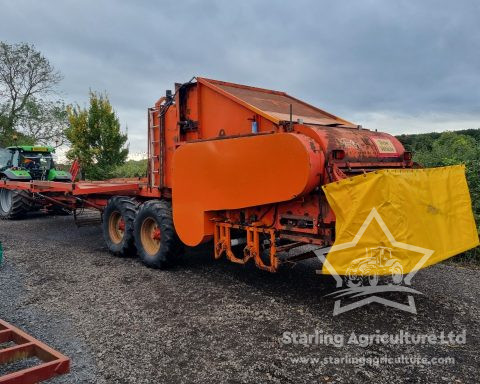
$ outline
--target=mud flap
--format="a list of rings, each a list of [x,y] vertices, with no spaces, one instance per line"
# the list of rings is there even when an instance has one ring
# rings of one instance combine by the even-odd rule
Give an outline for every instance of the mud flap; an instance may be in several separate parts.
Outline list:
[[[323,188],[329,203],[336,216],[336,239],[327,256],[322,272],[341,275],[385,275],[392,274],[394,269],[399,273],[408,273],[437,263],[479,245],[478,233],[471,206],[471,200],[465,176],[465,166],[457,166],[423,169],[381,170],[327,184]]]

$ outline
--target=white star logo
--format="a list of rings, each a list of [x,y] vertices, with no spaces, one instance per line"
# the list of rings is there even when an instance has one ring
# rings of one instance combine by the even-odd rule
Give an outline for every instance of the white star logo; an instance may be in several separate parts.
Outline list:
[[[371,222],[375,219],[393,247],[399,248],[418,253],[423,254],[421,258],[409,273],[405,276],[403,280],[406,285],[411,285],[411,280],[432,255],[435,251],[397,241],[392,234],[374,206],[351,242],[335,245],[328,249],[319,249],[314,251],[317,256],[331,275],[335,278],[337,284],[337,288],[341,288],[344,281],[324,255],[334,252],[357,246],[357,245]],[[354,303],[342,306],[340,299],[335,301],[334,312],[334,316],[365,305],[376,302],[382,304],[415,314],[417,313],[414,299],[412,295],[408,295],[408,304],[404,304],[373,295],[365,298]],[[381,285],[379,286],[348,288],[328,295],[334,295],[337,297],[342,297],[353,294],[353,298],[377,293],[390,291],[414,293],[421,293],[411,288],[399,285]],[[321,274],[321,271],[316,272]]]

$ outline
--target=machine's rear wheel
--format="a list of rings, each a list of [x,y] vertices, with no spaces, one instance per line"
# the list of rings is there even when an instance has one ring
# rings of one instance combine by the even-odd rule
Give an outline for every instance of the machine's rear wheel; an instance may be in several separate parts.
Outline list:
[[[0,219],[16,219],[24,217],[26,213],[30,210],[31,204],[26,191],[18,190],[0,189]]]
[[[107,204],[103,213],[102,228],[105,241],[110,251],[117,256],[135,255],[134,228],[134,221],[138,208],[138,202],[131,197],[118,196],[110,199]]]
[[[171,205],[168,201],[152,200],[144,203],[139,210],[135,220],[135,242],[139,257],[147,267],[163,269],[171,265],[176,255],[181,249],[180,242],[175,232],[172,215]]]

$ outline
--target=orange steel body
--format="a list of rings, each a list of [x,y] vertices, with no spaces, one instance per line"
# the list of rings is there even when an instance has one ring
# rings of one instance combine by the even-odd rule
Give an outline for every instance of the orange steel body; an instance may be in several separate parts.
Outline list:
[[[319,179],[323,166],[323,157],[317,144],[307,136],[290,133],[280,133],[240,137],[229,139],[198,142],[184,145],[177,149],[174,158],[173,187],[174,221],[176,229],[185,245],[195,246],[210,238],[214,232],[214,224],[212,220],[219,211],[252,207],[292,200],[309,192],[319,184]],[[275,166],[270,166],[273,161]]]
[[[201,78],[195,82],[177,85],[174,97],[169,104],[168,98],[161,98],[150,111],[150,144],[152,159],[149,175],[154,188],[171,191],[176,230],[183,243],[195,245],[221,234],[220,222],[233,225],[232,230],[242,230],[247,239],[251,229],[267,228],[275,231],[276,238],[328,246],[333,243],[335,218],[321,190],[320,185],[354,174],[381,168],[412,167],[412,160],[404,158],[404,148],[396,138],[388,134],[370,131],[281,92]]]
[[[174,93],[168,93],[148,109],[148,173],[146,179],[126,180],[113,180],[99,183],[85,182],[69,183],[0,181],[0,187],[30,190],[50,202],[54,199],[73,208],[80,206],[101,209],[112,195],[135,195],[140,201],[156,198],[171,199],[176,230],[184,244],[195,245],[214,237],[216,257],[224,253],[232,261],[243,262],[252,258],[259,267],[271,271],[275,271],[279,263],[275,253],[283,249],[282,241],[330,246],[335,238],[335,219],[320,186],[349,176],[384,168],[404,168],[413,166],[410,154],[406,153],[401,143],[391,135],[366,129],[281,92],[202,78],[197,78],[187,83],[176,84]],[[246,244],[241,255],[233,256],[231,245],[227,239],[244,238]],[[265,242],[269,244],[270,253],[266,255],[262,247]]]

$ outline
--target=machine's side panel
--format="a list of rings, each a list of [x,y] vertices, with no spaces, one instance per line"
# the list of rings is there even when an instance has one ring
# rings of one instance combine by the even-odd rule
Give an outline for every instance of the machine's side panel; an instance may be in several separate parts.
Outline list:
[[[178,118],[181,123],[181,127],[179,131],[180,136],[178,141],[193,141],[199,139],[199,128],[198,130],[199,112],[198,83],[193,83],[191,84],[185,85],[181,88],[177,90],[177,97],[176,102],[179,107],[178,114]]]
[[[178,121],[178,108],[174,105],[170,107],[165,115],[165,150],[163,154],[164,162],[162,169],[164,170],[164,181],[163,186],[167,188],[171,188],[172,184],[173,160],[173,156],[179,141],[179,131],[180,129],[177,123]]]
[[[229,98],[202,84],[198,84],[199,90],[199,135],[201,139],[213,138],[220,136],[232,136],[241,135],[258,132],[269,132],[277,130],[277,126],[270,121],[258,115],[253,111]],[[256,122],[256,126],[252,127]]]
[[[214,223],[210,220],[216,211],[220,211],[252,207],[261,205],[288,201],[307,194],[319,184],[324,164],[322,154],[318,145],[312,140],[303,135],[291,133],[252,136],[220,140],[214,140],[185,144],[175,152],[173,186],[173,214],[176,231],[184,243],[192,246],[200,243],[213,234]]]

